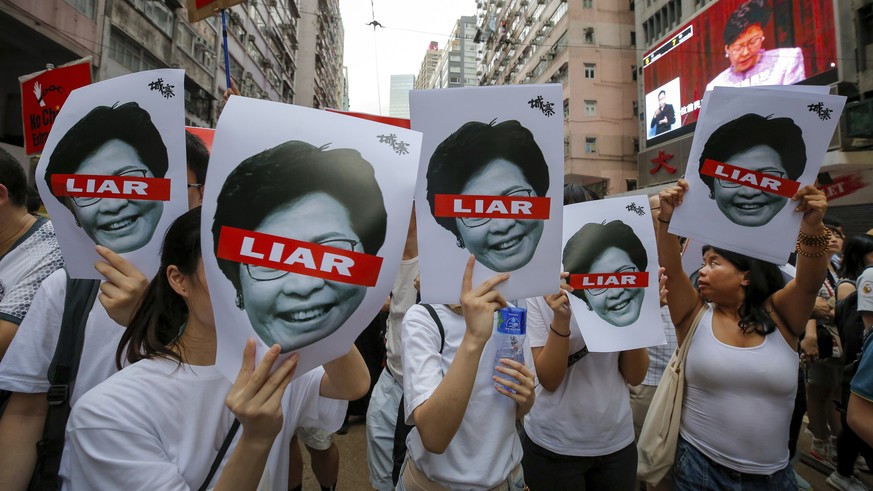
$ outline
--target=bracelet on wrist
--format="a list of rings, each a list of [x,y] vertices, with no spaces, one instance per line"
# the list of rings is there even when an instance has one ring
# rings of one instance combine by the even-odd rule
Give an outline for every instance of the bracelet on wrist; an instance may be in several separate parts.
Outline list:
[[[817,246],[826,246],[830,243],[831,231],[825,227],[822,233],[815,235],[810,235],[800,231],[798,235],[797,241],[800,245]]]
[[[560,337],[564,337],[565,338],[569,337],[571,333],[569,332],[568,332],[565,334],[563,334],[554,329],[552,325],[550,324],[549,326],[550,330]]]
[[[798,239],[795,247],[795,251],[798,255],[811,258],[823,256],[827,254],[829,248],[827,244],[820,246],[820,250],[814,253],[810,253],[803,251],[801,245],[809,245],[801,243]]]
[[[670,220],[662,220],[660,216],[657,218],[657,222],[658,221],[665,224],[670,224]]]

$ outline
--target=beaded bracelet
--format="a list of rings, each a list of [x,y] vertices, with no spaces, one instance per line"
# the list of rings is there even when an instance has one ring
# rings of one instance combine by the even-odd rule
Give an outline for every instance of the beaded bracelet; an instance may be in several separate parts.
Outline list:
[[[821,234],[815,235],[810,235],[800,231],[798,237],[797,242],[802,245],[815,246],[826,246],[830,243],[831,231],[826,227]]]
[[[550,323],[549,329],[557,335],[561,337],[565,337],[565,338],[570,336],[570,332],[566,333],[568,334],[563,334],[557,331],[553,328],[551,324]]]
[[[815,253],[808,253],[803,251],[801,247],[802,243],[798,240],[796,244],[795,250],[797,254],[807,257],[819,257],[824,256],[828,251],[828,247],[826,243],[819,251]],[[807,243],[802,245],[808,245]]]

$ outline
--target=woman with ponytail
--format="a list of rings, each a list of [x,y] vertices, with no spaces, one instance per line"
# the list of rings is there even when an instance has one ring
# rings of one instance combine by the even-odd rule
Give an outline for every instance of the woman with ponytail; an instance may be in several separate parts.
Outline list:
[[[363,359],[354,347],[348,354],[291,381],[297,362],[296,354],[278,364],[279,346],[274,344],[256,367],[254,342],[249,340],[244,349],[243,363],[237,378],[232,384],[215,369],[216,337],[215,326],[200,253],[200,208],[196,208],[177,219],[165,235],[159,272],[148,288],[118,347],[117,364],[131,364],[83,396],[73,410],[67,427],[68,465],[63,469],[64,489],[184,490],[193,489],[240,490],[273,489],[286,484],[289,440],[296,426],[313,426],[334,430],[342,424],[346,406],[341,400],[357,399],[367,391],[370,382]],[[223,458],[219,449],[225,444],[229,445]]]

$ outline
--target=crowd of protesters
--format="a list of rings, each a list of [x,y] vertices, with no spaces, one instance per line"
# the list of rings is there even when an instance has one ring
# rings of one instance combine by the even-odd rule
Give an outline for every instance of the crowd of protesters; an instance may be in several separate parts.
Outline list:
[[[474,285],[472,255],[462,279],[462,294],[456,304],[418,305],[418,237],[413,213],[399,271],[386,304],[385,359],[365,412],[370,484],[377,490],[476,490],[809,489],[794,469],[804,413],[812,444],[803,451],[833,470],[826,481],[837,490],[852,491],[867,489],[855,475],[873,456],[873,349],[869,349],[873,305],[873,235],[845,236],[841,224],[828,215],[824,193],[809,185],[793,196],[795,211],[802,215],[791,279],[787,281],[777,266],[717,247],[704,246],[701,268],[691,278],[682,271],[681,238],[667,232],[674,210],[682,205],[688,184],[682,180],[649,198],[661,270],[661,316],[646,320],[664,328],[667,345],[610,353],[589,353],[570,309],[567,273],[555,277],[556,293],[542,297],[508,300],[496,288],[510,276],[504,272]],[[292,381],[297,356],[278,362],[281,346],[273,345],[256,365],[253,341],[243,347],[243,364],[234,383],[215,370],[216,332],[200,251],[200,209],[209,151],[195,135],[187,133],[189,211],[174,222],[163,239],[158,275],[149,279],[109,247],[96,246],[104,260],[94,265],[104,279],[88,317],[60,467],[63,489],[301,489],[299,438],[309,450],[321,489],[336,489],[340,458],[328,428],[337,428],[346,416],[344,400],[360,399],[371,387],[366,363],[357,348]],[[27,181],[21,164],[0,149],[0,411],[0,490],[27,490],[40,455],[38,450],[51,400],[48,380],[70,286],[50,221],[29,213]],[[637,442],[653,394],[672,352],[690,342],[679,440],[671,475],[655,485],[637,481]],[[493,318],[496,310],[510,305],[527,308],[531,359],[525,364],[503,358],[494,368]],[[599,198],[583,186],[566,184],[564,205]]]

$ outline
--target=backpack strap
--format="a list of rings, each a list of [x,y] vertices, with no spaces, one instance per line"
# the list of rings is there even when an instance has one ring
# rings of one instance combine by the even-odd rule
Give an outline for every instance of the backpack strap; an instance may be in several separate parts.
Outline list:
[[[440,335],[441,340],[440,345],[439,353],[442,354],[445,343],[445,333],[443,325],[437,313],[431,304],[420,304],[426,309],[432,318],[435,322],[438,328]]]
[[[47,395],[49,404],[42,439],[37,445],[38,462],[29,489],[36,490],[60,490],[60,481],[58,471],[64,446],[65,428],[71,411],[70,398],[75,382],[85,336],[85,327],[88,316],[98,293],[100,281],[88,279],[73,279],[67,275],[64,308],[58,341],[54,355],[48,371],[48,380],[50,385]]]
[[[202,484],[198,489],[198,491],[206,491],[210,482],[211,482],[221,463],[240,426],[240,421],[235,418],[211,466],[208,474]]]

